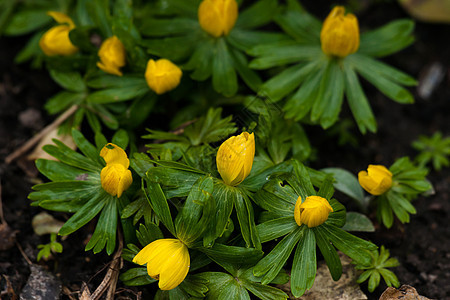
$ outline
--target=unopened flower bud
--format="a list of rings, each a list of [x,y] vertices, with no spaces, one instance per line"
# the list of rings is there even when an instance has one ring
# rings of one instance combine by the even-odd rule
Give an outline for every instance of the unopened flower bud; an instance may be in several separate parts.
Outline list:
[[[360,41],[358,21],[356,17],[352,14],[345,15],[345,9],[341,6],[336,6],[331,12],[325,20],[323,24],[320,36],[322,50],[325,54],[340,57],[345,57],[350,54],[354,53],[358,50]]]

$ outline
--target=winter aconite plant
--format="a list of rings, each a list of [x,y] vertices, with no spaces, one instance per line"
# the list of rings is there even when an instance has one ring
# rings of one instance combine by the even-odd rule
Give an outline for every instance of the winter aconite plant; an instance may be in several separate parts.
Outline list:
[[[308,119],[319,124],[325,129],[337,122],[345,97],[361,132],[376,131],[376,121],[366,96],[358,78],[358,74],[378,88],[386,96],[399,103],[413,103],[413,96],[402,85],[411,86],[417,83],[412,77],[376,59],[397,52],[414,42],[411,33],[415,24],[407,20],[398,20],[373,31],[360,33],[358,21],[355,15],[345,12],[345,7],[335,6],[323,23],[309,14],[295,1],[287,1],[288,5],[284,9],[274,20],[291,38],[290,40],[256,46],[247,52],[256,57],[250,64],[251,68],[259,70],[280,67],[275,75],[262,85],[261,91],[268,97],[268,101],[277,102],[283,100],[282,105],[287,117],[296,120]]]
[[[410,220],[410,214],[415,214],[416,210],[411,202],[421,193],[424,193],[432,188],[431,184],[425,178],[428,172],[426,169],[414,166],[407,156],[399,159],[388,169],[384,166],[380,165],[369,165],[367,171],[359,171],[358,176],[359,183],[366,191],[375,197],[378,219],[388,228],[392,227],[394,220],[394,214],[403,223],[408,223]]]
[[[305,11],[298,1],[179,0],[159,1],[103,0],[24,1],[0,14],[0,33],[29,36],[29,42],[16,58],[17,62],[31,61],[33,66],[45,68],[61,90],[47,101],[45,108],[50,115],[58,114],[59,134],[71,134],[74,145],[57,140],[43,148],[55,160],[37,159],[36,166],[49,182],[35,185],[29,195],[32,205],[62,213],[67,219],[58,234],[66,236],[76,232],[86,235],[86,251],[114,253],[115,273],[124,285],[139,286],[156,299],[287,299],[288,295],[276,285],[288,284],[286,289],[298,298],[314,285],[318,260],[324,260],[334,281],[343,275],[338,250],[351,258],[358,269],[365,269],[358,282],[369,280],[369,291],[377,286],[382,275],[388,285],[399,285],[395,275],[386,269],[397,265],[386,250],[357,236],[358,231],[375,231],[371,218],[376,209],[378,221],[389,228],[394,226],[394,217],[406,224],[415,210],[412,201],[431,187],[424,167],[431,159],[437,168],[446,165],[446,142],[439,137],[414,143],[422,153],[417,159],[419,166],[402,157],[389,168],[371,164],[356,176],[347,170],[331,167],[318,149],[330,147],[328,128],[337,124],[336,130],[357,146],[359,137],[347,133],[348,121],[338,122],[345,98],[361,133],[377,131],[376,121],[360,81],[360,77],[372,84],[383,94],[399,103],[413,103],[413,96],[404,86],[416,85],[413,78],[379,60],[413,43],[413,21],[396,20],[375,30],[363,30],[364,19],[340,6],[331,7],[323,23]],[[52,235],[50,244],[43,245],[38,258],[61,252],[63,246]],[[347,197],[356,201],[361,212],[346,212]],[[118,275],[120,256],[127,261]],[[320,124],[319,132],[309,132],[313,124]],[[312,143],[307,136],[321,136]]]

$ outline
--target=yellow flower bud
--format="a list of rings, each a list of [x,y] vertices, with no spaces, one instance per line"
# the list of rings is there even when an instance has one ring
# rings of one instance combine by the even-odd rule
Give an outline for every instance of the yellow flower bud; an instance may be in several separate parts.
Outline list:
[[[151,58],[148,62],[145,74],[145,76],[148,86],[157,94],[162,94],[171,90],[175,88],[179,85],[182,74],[181,69],[170,61],[166,59],[160,59],[155,61]]]
[[[119,69],[125,65],[125,48],[121,41],[115,36],[113,36],[103,41],[103,42],[98,52],[98,56],[100,57],[100,62],[97,62],[97,66],[102,70],[107,73],[114,74],[112,75],[122,76],[122,72]]]
[[[158,239],[144,247],[133,259],[134,263],[141,265],[147,264],[147,271],[149,276],[159,281],[158,285],[161,290],[170,290],[178,286],[186,277],[190,267],[190,258],[187,246],[177,239]]]
[[[360,43],[358,20],[353,14],[344,15],[345,11],[344,7],[340,6],[336,6],[324,21],[320,36],[322,49],[325,54],[340,57],[345,57],[357,51]]]
[[[203,0],[200,5],[198,9],[198,17],[201,28],[205,31],[211,35],[215,37],[219,37],[223,35],[228,35],[234,26],[236,22],[238,15],[238,5],[236,0]]]
[[[251,171],[255,153],[255,144],[254,133],[250,134],[248,132],[244,132],[237,136],[233,136],[228,139],[219,147],[216,158],[217,168],[224,182],[228,185],[235,186],[242,182],[250,173]]]
[[[294,211],[294,216],[296,223],[300,226],[305,223],[309,228],[316,227],[324,223],[328,218],[330,212],[333,212],[333,210],[329,203],[326,199],[319,196],[311,196],[307,197],[303,203],[301,197],[299,196],[296,203]]]
[[[103,147],[99,155],[105,159],[106,165],[102,170],[100,175],[102,188],[108,193],[113,196],[120,198],[122,194],[125,190],[129,188],[132,183],[132,175],[130,170],[128,169],[129,165],[129,161],[126,154],[124,150],[116,145],[110,143]]]
[[[71,42],[69,38],[69,32],[76,27],[75,26],[72,20],[68,16],[64,14],[59,12],[49,11],[48,14],[57,22],[64,25],[58,25],[53,27],[43,34],[39,42],[40,47],[44,53],[48,56],[62,55],[66,56],[75,54],[78,50]]]
[[[367,171],[360,171],[358,174],[358,179],[361,186],[369,193],[373,195],[379,195],[383,194],[391,188],[392,184],[392,174],[385,166],[381,165],[369,165]]]

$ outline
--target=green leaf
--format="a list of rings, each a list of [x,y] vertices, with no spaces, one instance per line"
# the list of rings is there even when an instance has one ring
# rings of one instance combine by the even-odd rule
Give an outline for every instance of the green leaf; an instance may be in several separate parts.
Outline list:
[[[332,176],[331,175],[327,175],[324,180],[317,194],[317,195],[326,199],[331,199],[334,193],[333,182],[334,180]]]
[[[120,280],[124,282],[124,284],[128,285],[129,286],[134,286],[147,285],[156,282],[157,280],[150,277],[147,272],[147,268],[145,267],[140,267],[138,268],[133,268],[128,270],[120,275]]]
[[[357,122],[359,130],[364,134],[366,133],[367,129],[372,132],[376,132],[376,128],[377,126],[376,121],[369,103],[363,91],[359,81],[355,72],[348,64],[344,64],[345,86],[345,93],[347,97],[348,103],[352,112],[353,116]]]
[[[136,86],[131,86],[120,88],[114,88],[97,91],[92,93],[87,96],[86,101],[90,103],[102,104],[109,103],[115,103],[132,99],[143,95],[149,91],[149,87],[145,84],[141,84]]]
[[[327,220],[326,219],[326,224],[333,225],[339,228],[343,226],[346,222],[346,210],[344,206],[339,202],[335,199],[331,199],[330,198],[329,203],[333,209],[333,212],[330,213]]]
[[[213,195],[216,205],[216,211],[213,217],[212,229],[209,233],[207,232],[204,238],[204,245],[208,246],[214,242],[214,240],[223,235],[228,223],[233,207],[235,200],[239,192],[236,188],[228,186],[221,182],[217,182],[214,186]]]
[[[79,210],[63,225],[58,234],[63,236],[68,235],[72,233],[80,228],[86,224],[91,220],[102,210],[105,205],[107,201],[111,196],[105,192],[102,192],[95,195]]]
[[[237,78],[236,73],[231,55],[224,39],[220,37],[217,41],[215,49],[217,51],[213,57],[212,74],[212,81],[214,89],[218,92],[228,97],[233,95],[238,91]]]
[[[305,226],[299,227],[287,235],[273,248],[271,252],[258,262],[254,268],[253,274],[258,277],[263,276],[261,280],[261,284],[267,284],[271,282],[277,275],[286,262],[290,255],[293,249],[299,240],[304,236]]]
[[[230,246],[216,243],[212,247],[208,248],[204,247],[196,247],[194,248],[204,253],[216,261],[220,262],[222,261],[228,263],[242,265],[250,265],[255,263],[262,257],[263,253],[262,251],[257,249],[251,248],[247,248],[234,246]]]
[[[62,91],[52,97],[48,99],[44,107],[49,114],[54,114],[59,113],[66,109],[72,105],[78,105],[82,103],[86,96],[84,93],[77,93]]]
[[[316,44],[320,44],[320,32],[322,27],[322,23],[314,17],[308,13],[304,11],[296,11],[288,8],[284,14],[280,14],[276,16],[275,21],[283,30],[285,32],[292,37],[297,41],[301,43]]]
[[[140,223],[139,230],[135,232],[138,239],[142,246],[146,246],[152,242],[158,239],[162,239],[164,238],[163,234],[157,225],[153,223],[146,223],[145,225]]]
[[[355,212],[347,212],[346,221],[345,225],[340,229],[342,229],[346,231],[356,231],[369,232],[373,232],[376,230],[375,229],[371,221],[368,217],[363,214],[362,214]]]
[[[63,88],[73,92],[84,92],[86,89],[86,85],[80,73],[76,72],[67,72],[59,71],[55,69],[50,69],[49,71],[52,78],[55,81]]]
[[[342,265],[338,254],[335,248],[327,237],[326,234],[322,231],[320,226],[312,228],[315,235],[317,244],[325,260],[333,280],[338,281],[342,274]]]
[[[150,18],[144,18],[139,20],[141,23],[139,27],[139,31],[145,36],[160,37],[166,37],[172,35],[183,35],[191,33],[192,31],[199,30],[199,25],[198,21],[188,18],[184,18],[179,17],[179,18],[158,19]]]
[[[163,39],[148,40],[144,40],[140,42],[141,46],[146,48],[147,52],[150,54],[166,58],[174,62],[186,60],[193,52],[195,48],[199,43],[202,38],[200,34],[189,34],[189,35],[173,37],[167,37]],[[180,45],[184,45],[181,48]]]
[[[96,173],[100,171],[99,169],[93,161],[78,153],[68,147],[64,144],[58,140],[54,139],[53,142],[57,145],[47,145],[43,146],[44,151],[68,165],[89,171]]]
[[[277,66],[283,66],[288,64],[306,60],[314,60],[323,55],[323,54],[319,46],[311,46],[291,45],[283,46],[274,44],[276,45],[273,47],[265,46],[259,47],[261,48],[256,47],[251,50],[249,54],[255,55],[256,52],[260,57],[253,60],[249,63],[250,68],[261,70],[262,69],[266,69]]]
[[[263,208],[269,211],[278,212],[283,215],[293,215],[294,207],[297,200],[298,196],[292,188],[292,187],[286,184],[280,178],[274,178],[264,185],[263,189],[257,192],[254,197],[256,203]]]
[[[31,193],[29,196],[30,199],[38,201],[41,200],[72,200],[87,199],[95,194],[99,193],[100,189],[99,185],[95,182],[76,180],[72,180],[74,181],[50,182],[33,186],[33,188],[36,192]]]
[[[256,228],[260,237],[262,243],[276,239],[289,233],[296,229],[298,226],[294,219],[294,216],[280,218],[268,221],[257,225]]]
[[[417,81],[413,78],[407,74],[396,69],[384,63],[374,59],[368,56],[360,54],[354,54],[348,57],[348,61],[351,61],[355,67],[359,66],[358,67],[365,70],[370,73],[377,74],[382,77],[389,79],[399,84],[409,86],[413,86],[417,85]]]
[[[260,31],[248,30],[238,28],[234,28],[226,38],[227,42],[236,49],[244,52],[249,51],[254,47],[260,45],[269,44],[288,41],[286,40],[290,39],[285,35],[281,33],[275,32]]]
[[[393,21],[375,30],[365,33],[361,35],[360,45],[358,53],[361,53],[372,56],[382,57],[399,51],[413,43],[414,39],[412,35],[414,28],[414,22],[406,19],[402,19]]]
[[[167,200],[159,184],[151,181],[147,177],[147,186],[146,190],[145,190],[147,194],[152,208],[155,213],[160,219],[169,231],[176,237],[175,230]]]
[[[315,236],[313,230],[304,228],[304,236],[298,244],[294,257],[292,266],[291,279],[291,290],[293,295],[298,298],[303,295],[306,290],[311,288],[314,282],[317,267],[316,252],[316,241]]]
[[[251,6],[239,13],[239,17],[235,24],[236,28],[254,28],[262,26],[270,22],[275,14],[276,14],[278,9],[278,5],[276,0],[262,0],[258,1]]]
[[[95,0],[86,3],[86,7],[92,20],[100,30],[103,36],[111,36],[113,35],[110,23],[111,23],[111,18],[110,9],[106,2],[102,0]]]
[[[193,80],[203,81],[207,79],[211,76],[212,72],[212,61],[214,53],[215,52],[211,50],[215,47],[212,39],[211,39],[199,44],[195,49],[188,62],[183,66],[187,70],[194,70],[190,75]]]
[[[199,118],[197,121],[185,128],[184,133],[189,139],[191,144],[195,146],[198,145],[215,142],[219,141],[228,136],[236,132],[237,129],[234,122],[232,122],[232,115],[225,118],[221,117],[222,112],[222,108],[209,108],[207,114]]]
[[[20,64],[31,59],[36,56],[40,54],[41,50],[39,46],[39,41],[43,34],[43,32],[39,31],[30,38],[29,39],[27,43],[20,51],[15,57],[14,60],[15,63]],[[0,30],[1,32],[1,27]]]
[[[301,85],[299,89],[293,95],[288,98],[286,103],[283,109],[286,115],[286,118],[291,118],[298,121],[304,117],[310,110],[317,96],[318,90],[320,86],[320,82],[322,77],[325,70],[325,65],[321,65],[319,69],[314,73],[307,77]]]
[[[254,218],[254,214],[253,210],[252,205],[248,197],[239,192],[237,192],[233,198],[237,216],[240,226],[242,236],[245,242],[247,247],[253,247],[257,249],[261,249],[261,243],[260,238],[256,229]]]
[[[101,162],[99,153],[97,150],[97,148],[88,141],[87,140],[81,132],[75,129],[72,129],[72,136],[76,145],[84,155],[92,160],[99,169],[103,168],[104,164],[102,163]]]
[[[321,229],[324,235],[326,235],[335,247],[354,260],[361,264],[366,265],[370,264],[371,258],[368,252],[363,250],[373,250],[377,249],[377,246],[370,242],[361,239],[341,229],[331,225],[325,223],[321,225]]]
[[[364,196],[364,192],[356,177],[353,174],[346,170],[341,168],[325,168],[320,170],[326,173],[332,174],[335,180],[333,184],[336,189],[357,201],[361,208],[368,208],[368,202]]]
[[[26,34],[34,31],[43,27],[48,24],[52,21],[51,17],[47,15],[47,10],[35,9],[23,10],[15,13],[9,21],[4,31],[5,35],[11,35],[13,36]]]
[[[193,243],[198,238],[202,235],[205,230],[207,230],[210,225],[212,217],[215,213],[215,201],[211,196],[213,192],[213,178],[208,176],[199,178],[194,184],[180,212],[179,212],[175,221],[175,227],[178,238],[188,245]]]
[[[264,285],[257,283],[244,280],[241,279],[241,281],[244,285],[244,287],[254,295],[260,299],[267,300],[279,299],[280,300],[284,299],[288,299],[288,295],[281,290],[277,288],[268,285]]]
[[[319,61],[313,61],[307,64],[300,64],[294,65],[286,69],[280,73],[273,77],[263,84],[262,91],[267,94],[268,98],[272,101],[276,102],[280,100],[291,92],[299,86],[308,76],[310,74],[314,72],[318,69],[320,65]]]
[[[393,224],[394,218],[392,209],[386,196],[382,195],[377,198],[377,217],[380,218],[383,223],[386,227],[386,228],[390,228]]]
[[[322,78],[318,95],[312,107],[311,114],[311,121],[315,122],[319,120],[320,125],[325,129],[327,129],[337,121],[342,105],[344,93],[344,83],[343,74],[340,66],[336,60],[330,60],[327,69]]]
[[[155,168],[150,168],[147,172],[147,177],[150,181],[162,184],[164,185],[164,188],[167,198],[187,196],[191,188],[197,179],[202,176],[202,174],[177,170],[178,169],[164,168],[157,167]]]
[[[135,152],[131,158],[130,159],[130,165],[133,170],[141,177],[147,176],[146,175],[147,171],[154,166],[152,160],[144,153]]]
[[[258,74],[254,71],[249,68],[247,59],[244,54],[234,49],[230,49],[230,53],[236,70],[244,82],[255,92],[259,91],[261,84],[262,86],[262,81]]]
[[[52,160],[38,159],[36,162],[36,166],[40,172],[44,175],[49,179],[53,181],[66,181],[79,180],[91,178],[91,179],[95,178],[99,179],[99,173],[93,173],[73,167],[63,163]]]
[[[114,252],[116,239],[117,222],[118,218],[117,206],[117,202],[115,198],[109,197],[105,206],[101,213],[94,232],[88,243],[85,248],[86,251],[93,249],[94,254],[98,253],[103,250],[106,244],[106,251],[109,256]]]
[[[359,64],[355,62],[354,67],[364,78],[370,82],[382,92],[386,96],[395,101],[399,103],[405,104],[414,103],[414,99],[412,94],[410,92],[394,82],[391,77],[385,77],[378,73],[373,72],[370,68],[367,68],[366,64]]]
[[[248,293],[233,277],[228,274],[220,272],[206,272],[196,275],[203,278],[209,282],[208,286],[208,290],[207,299],[211,299],[224,300],[228,299],[245,300],[250,300]]]
[[[112,139],[112,143],[115,144],[123,149],[126,149],[128,145],[129,141],[129,137],[127,132],[125,130],[121,129],[120,129],[113,135]]]

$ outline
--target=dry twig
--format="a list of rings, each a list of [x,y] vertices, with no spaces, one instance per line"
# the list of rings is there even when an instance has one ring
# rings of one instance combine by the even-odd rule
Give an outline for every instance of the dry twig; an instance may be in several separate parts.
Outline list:
[[[8,164],[28,151],[32,147],[37,143],[46,135],[54,129],[56,128],[77,111],[79,105],[73,105],[61,115],[50,124],[48,125],[37,134],[30,139],[28,141],[5,158],[5,162]]]

